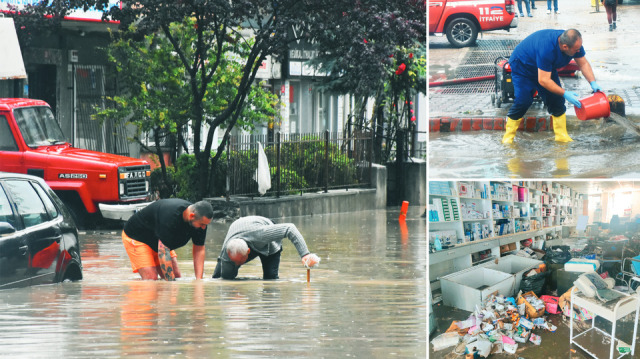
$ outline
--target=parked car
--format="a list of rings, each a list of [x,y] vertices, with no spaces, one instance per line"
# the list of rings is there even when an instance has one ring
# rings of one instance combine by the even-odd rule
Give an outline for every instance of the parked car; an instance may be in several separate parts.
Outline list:
[[[82,279],[82,267],[78,231],[70,214],[62,202],[44,180],[35,176],[12,173],[0,172],[0,289],[58,282],[69,280],[73,281]]]
[[[429,0],[429,35],[440,35],[445,34],[452,46],[459,48],[475,44],[479,31],[500,30],[508,30],[517,27],[518,19],[515,15],[515,0],[488,0],[480,2],[473,0]]]

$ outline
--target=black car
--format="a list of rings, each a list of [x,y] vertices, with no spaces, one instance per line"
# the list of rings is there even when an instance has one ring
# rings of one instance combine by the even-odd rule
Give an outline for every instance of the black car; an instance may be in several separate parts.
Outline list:
[[[28,175],[0,172],[0,289],[31,285],[61,282],[67,280],[82,280],[82,267],[77,229],[66,208],[59,198],[41,178]]]

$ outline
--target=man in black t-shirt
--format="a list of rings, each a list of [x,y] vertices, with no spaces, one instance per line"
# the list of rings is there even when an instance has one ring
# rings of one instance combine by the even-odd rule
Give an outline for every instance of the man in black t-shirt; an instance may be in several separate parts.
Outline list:
[[[212,218],[213,212],[211,205],[205,201],[200,201],[194,204],[182,199],[162,199],[154,202],[136,213],[126,222],[122,235],[122,240],[132,265],[133,273],[138,272],[143,280],[155,280],[163,276],[158,257],[158,244],[160,240],[171,252],[171,260],[176,279],[181,276],[174,250],[183,246],[191,239],[193,246],[193,258],[195,275],[196,279],[202,279],[204,270],[206,229]]]

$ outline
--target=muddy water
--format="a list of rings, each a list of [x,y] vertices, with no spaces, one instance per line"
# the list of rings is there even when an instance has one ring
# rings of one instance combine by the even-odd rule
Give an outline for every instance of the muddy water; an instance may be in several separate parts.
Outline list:
[[[95,232],[82,235],[84,279],[79,282],[0,291],[0,348],[4,357],[49,358],[191,357],[248,358],[340,358],[426,358],[426,223],[419,208],[411,208],[405,226],[397,221],[398,209],[291,218],[286,220],[299,226],[311,250],[322,257],[320,268],[312,270],[310,284],[306,283],[306,273],[293,246],[285,241],[278,281],[262,281],[259,259],[240,268],[240,280],[224,281],[210,278],[228,224],[213,223],[208,231],[205,281],[194,281],[190,248],[178,250],[180,266],[184,277],[175,282],[142,282],[131,272],[118,232]]]
[[[444,133],[431,133],[429,139],[429,178],[597,178],[640,177],[640,137],[616,123],[597,120],[568,123],[568,132],[574,141],[569,143],[555,143],[553,132],[518,132],[512,145],[502,145],[501,141],[504,131],[491,131]]]

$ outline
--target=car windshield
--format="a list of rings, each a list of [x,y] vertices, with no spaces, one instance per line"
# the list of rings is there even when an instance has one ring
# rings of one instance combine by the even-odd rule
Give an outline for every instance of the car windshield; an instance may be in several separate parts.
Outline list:
[[[19,128],[26,143],[29,147],[33,147],[58,144],[63,144],[67,142],[58,123],[56,121],[50,108],[43,106],[31,107],[15,109],[14,114]]]

